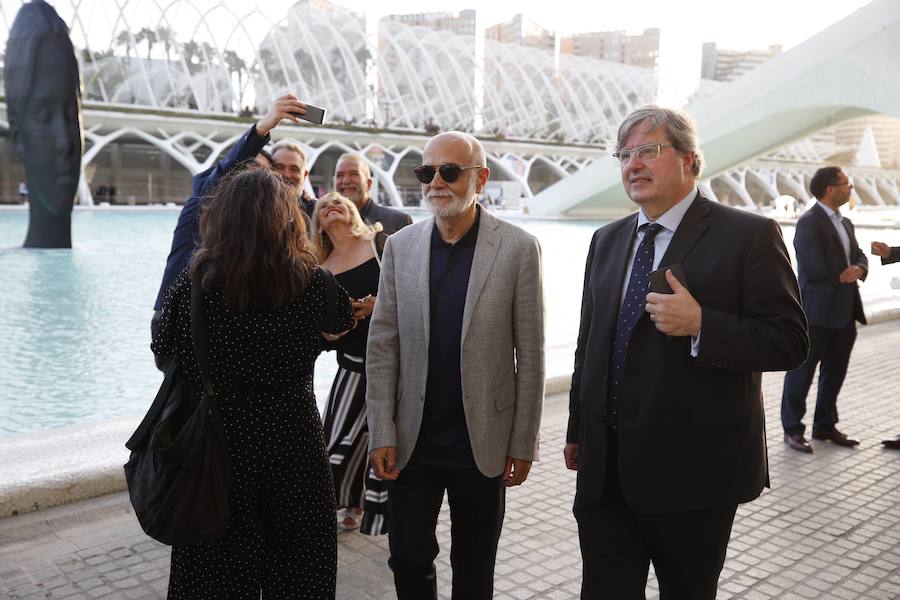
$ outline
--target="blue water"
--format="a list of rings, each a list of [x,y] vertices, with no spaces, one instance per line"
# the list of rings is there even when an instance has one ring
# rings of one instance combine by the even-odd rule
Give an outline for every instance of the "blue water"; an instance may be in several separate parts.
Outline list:
[[[28,214],[23,210],[0,209],[0,436],[145,412],[161,380],[149,349],[152,310],[178,214],[178,209],[118,209],[77,211],[73,214],[73,250],[24,250],[19,248],[25,235]],[[542,244],[547,315],[547,375],[559,375],[570,372],[578,325],[584,262],[591,235],[601,222],[510,219],[535,234]],[[863,292],[867,310],[900,307],[900,293],[891,287],[892,280],[900,274],[900,267],[883,268],[874,259]],[[324,400],[335,370],[333,354],[322,354],[316,367],[316,392],[320,403]],[[900,231],[858,228],[857,233],[865,249],[874,238],[900,246]],[[792,228],[785,226],[785,236],[790,247]]]

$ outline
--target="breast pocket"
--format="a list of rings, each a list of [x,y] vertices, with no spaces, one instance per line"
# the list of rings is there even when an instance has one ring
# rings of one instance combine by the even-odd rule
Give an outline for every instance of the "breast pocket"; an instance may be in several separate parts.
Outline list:
[[[514,382],[501,388],[494,394],[495,405],[498,412],[502,412],[508,409],[515,403],[516,395],[516,387]]]

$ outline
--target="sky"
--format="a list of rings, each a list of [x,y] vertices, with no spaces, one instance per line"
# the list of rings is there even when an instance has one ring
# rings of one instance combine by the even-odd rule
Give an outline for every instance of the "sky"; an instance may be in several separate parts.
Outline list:
[[[365,13],[371,24],[391,13],[456,12],[468,8],[475,8],[484,28],[523,13],[539,25],[564,35],[576,32],[625,30],[629,33],[641,33],[645,28],[658,27],[661,32],[659,68],[660,103],[681,105],[698,85],[703,42],[716,42],[721,48],[743,50],[781,44],[786,51],[867,4],[870,0],[646,0],[611,2],[607,0],[502,0],[490,2],[435,0],[329,0],[358,13]],[[145,0],[63,0],[50,0],[66,17],[76,5],[87,13],[84,20],[103,29],[97,33],[101,46],[110,39],[110,32],[124,27],[123,23],[115,20],[118,5],[124,5],[134,28],[143,18],[159,18],[159,6],[177,5],[182,7],[172,13],[177,29],[186,28],[188,37],[197,25],[197,14],[207,11],[211,14],[232,13],[226,23],[245,22],[241,17],[259,7],[269,22],[282,18],[298,0],[168,0],[155,8]],[[23,0],[0,0],[0,17],[11,18]],[[877,2],[900,2],[896,0],[873,0]],[[107,18],[98,18],[95,13],[103,13]]]
[[[699,77],[702,42],[714,41],[722,48],[741,50],[767,47],[772,44],[781,44],[785,50],[800,43],[867,4],[869,0],[647,0],[612,2],[605,0],[591,2],[584,0],[529,0],[459,3],[452,3],[444,0],[331,0],[354,11],[381,14],[444,11],[455,12],[467,8],[475,8],[487,27],[522,12],[544,27],[564,35],[575,32],[619,30],[624,29],[631,33],[641,33],[645,28],[658,27],[661,31],[659,73],[662,91],[661,101],[681,99],[695,89]]]

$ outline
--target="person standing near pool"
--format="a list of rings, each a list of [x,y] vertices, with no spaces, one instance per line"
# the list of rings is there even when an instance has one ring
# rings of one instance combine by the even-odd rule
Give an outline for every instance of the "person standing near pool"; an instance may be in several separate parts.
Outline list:
[[[173,235],[172,243],[165,270],[154,306],[154,312],[151,324],[151,332],[155,334],[161,313],[164,293],[189,263],[200,242],[199,228],[200,210],[203,198],[212,191],[222,178],[236,169],[257,159],[260,152],[270,140],[270,133],[283,119],[299,124],[299,118],[292,113],[305,113],[307,106],[292,94],[287,94],[276,99],[267,114],[249,128],[239,140],[232,146],[227,156],[215,165],[193,177],[192,194],[181,210]],[[271,168],[271,161],[267,160],[258,164],[266,168]]]

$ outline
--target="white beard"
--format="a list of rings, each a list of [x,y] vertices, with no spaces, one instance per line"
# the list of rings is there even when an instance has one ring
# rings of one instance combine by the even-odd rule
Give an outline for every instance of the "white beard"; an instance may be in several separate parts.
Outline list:
[[[471,205],[475,200],[475,187],[476,181],[472,179],[465,193],[461,195],[456,195],[448,189],[438,191],[432,191],[424,197],[426,203],[435,217],[442,218],[452,218],[463,214]]]

